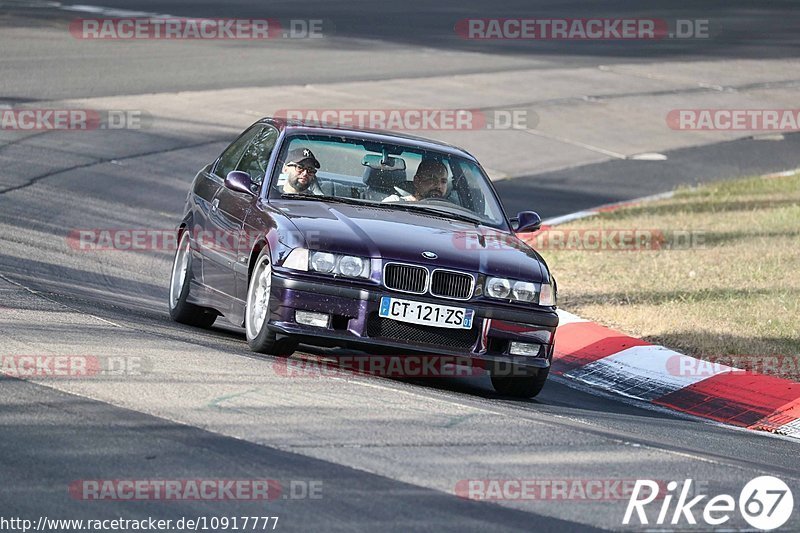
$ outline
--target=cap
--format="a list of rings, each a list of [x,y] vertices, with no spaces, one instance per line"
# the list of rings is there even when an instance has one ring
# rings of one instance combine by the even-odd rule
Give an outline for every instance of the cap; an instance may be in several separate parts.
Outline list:
[[[320,164],[314,155],[312,151],[306,148],[297,148],[289,151],[287,159],[285,164],[296,163],[300,163],[307,160],[310,160],[316,168],[320,168]]]

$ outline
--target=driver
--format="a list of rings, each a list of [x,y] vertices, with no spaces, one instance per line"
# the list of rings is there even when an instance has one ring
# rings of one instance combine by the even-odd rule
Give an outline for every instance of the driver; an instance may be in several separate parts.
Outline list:
[[[415,190],[413,194],[407,196],[391,195],[382,200],[382,202],[403,201],[417,201],[430,198],[443,198],[447,190],[447,170],[445,166],[441,161],[431,158],[427,158],[422,160],[418,167],[413,180]]]
[[[316,179],[317,168],[320,169],[320,163],[309,149],[305,148],[298,148],[290,151],[283,167],[282,172],[287,177],[282,189],[284,193],[291,194],[303,194],[324,195]]]

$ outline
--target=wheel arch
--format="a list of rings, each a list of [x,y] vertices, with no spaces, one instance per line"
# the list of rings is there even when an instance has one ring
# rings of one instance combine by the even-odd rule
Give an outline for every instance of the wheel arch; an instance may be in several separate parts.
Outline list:
[[[275,258],[272,251],[276,249],[277,241],[277,237],[274,233],[270,233],[265,236],[260,237],[254,244],[251,249],[248,261],[248,268],[247,279],[249,284],[256,262],[264,249],[266,248],[270,259],[270,263],[274,264]]]
[[[182,237],[183,233],[189,229],[193,224],[193,218],[191,212],[188,212],[181,221],[178,225],[176,229],[176,242],[179,243]]]

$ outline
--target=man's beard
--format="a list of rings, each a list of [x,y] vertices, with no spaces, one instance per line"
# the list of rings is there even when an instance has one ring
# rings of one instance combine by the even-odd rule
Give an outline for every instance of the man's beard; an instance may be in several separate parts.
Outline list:
[[[295,191],[301,192],[306,191],[311,185],[311,181],[309,178],[305,184],[304,184],[299,181],[299,177],[297,175],[293,176],[289,176],[288,179],[289,183]]]
[[[423,199],[432,198],[442,198],[443,196],[441,190],[437,189],[432,189],[428,191],[423,195]]]

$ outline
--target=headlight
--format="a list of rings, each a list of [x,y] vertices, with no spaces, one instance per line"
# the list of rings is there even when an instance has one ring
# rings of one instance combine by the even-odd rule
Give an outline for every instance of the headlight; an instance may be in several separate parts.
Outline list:
[[[364,272],[365,261],[362,258],[353,256],[343,256],[339,261],[339,271],[342,275],[350,277],[361,277]]]
[[[511,289],[510,281],[506,279],[493,277],[488,279],[486,286],[486,293],[493,298],[505,299],[509,297]]]
[[[535,283],[495,277],[490,277],[486,283],[485,294],[489,297],[517,302],[532,303],[537,303],[543,306],[556,306],[556,297],[553,285],[545,283],[540,285]]]
[[[322,251],[314,251],[310,252],[306,249],[296,247],[289,255],[283,265],[284,267],[299,270],[317,272],[325,274],[339,275],[352,278],[369,278],[371,271],[371,262],[369,258],[336,254]]]
[[[326,252],[313,252],[310,257],[310,266],[312,270],[324,273],[332,273],[336,265],[336,255]]]
[[[536,292],[536,288],[535,284],[528,282],[518,281],[514,283],[512,293],[514,299],[526,302],[532,302],[535,300]]]
[[[555,306],[557,298],[556,297],[556,293],[553,287],[553,285],[544,283],[541,286],[539,297],[539,305],[546,306]]]

